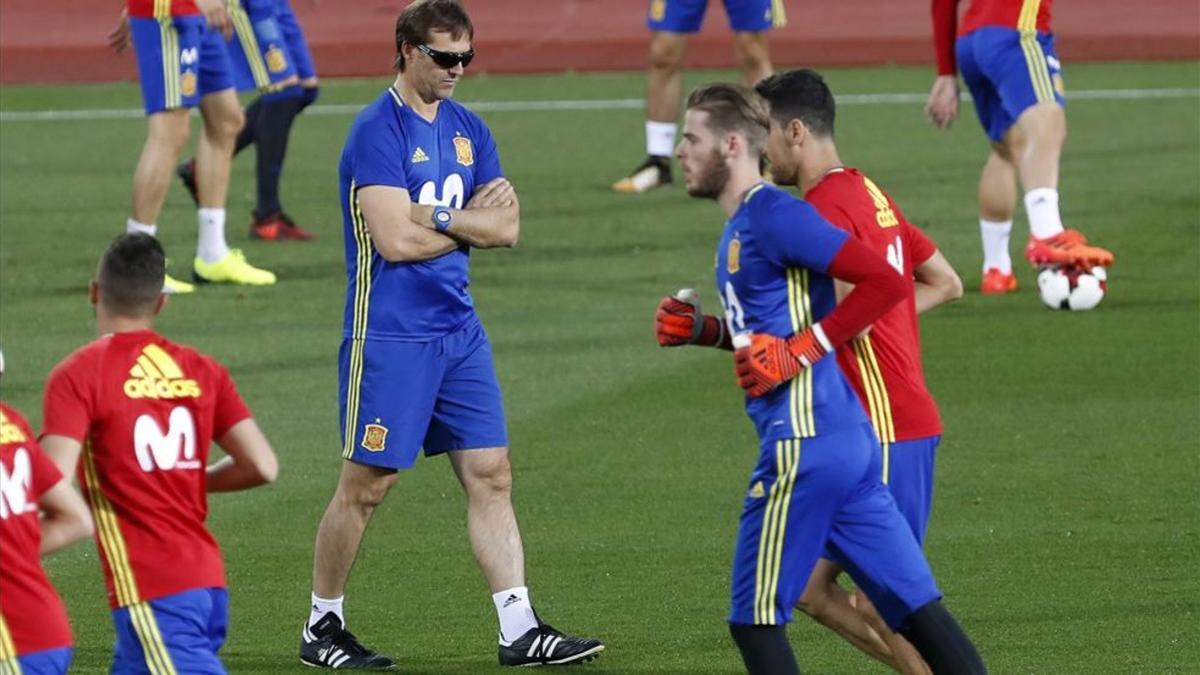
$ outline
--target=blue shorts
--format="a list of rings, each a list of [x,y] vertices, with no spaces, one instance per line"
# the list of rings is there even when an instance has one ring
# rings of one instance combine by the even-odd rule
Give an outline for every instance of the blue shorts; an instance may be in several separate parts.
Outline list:
[[[733,564],[731,624],[775,625],[791,622],[792,611],[817,561],[829,546],[834,558],[870,598],[889,625],[896,628],[917,609],[941,597],[929,567],[909,527],[881,479],[881,455],[873,430],[867,425],[810,438],[762,442],[759,460],[751,476],[738,531]]]
[[[228,42],[228,50],[238,91],[270,91],[279,89],[281,82],[297,75],[290,47],[277,20],[277,0],[230,0],[229,9],[234,28],[233,34]]]
[[[73,647],[64,647],[25,654],[15,657],[17,668],[13,668],[10,661],[0,661],[0,673],[7,673],[6,667],[12,671],[26,675],[64,675],[68,672],[73,654]]]
[[[195,675],[225,675],[225,670],[217,655],[226,637],[228,621],[228,597],[225,588],[207,588],[187,591],[116,609],[112,612],[117,636],[111,675],[148,675],[152,673],[173,672]]]
[[[168,110],[196,107],[203,96],[232,88],[233,84],[229,59],[223,38],[218,31],[207,29],[204,16],[196,15],[161,19],[134,17],[129,18],[132,39],[137,58],[145,112],[149,115]]]
[[[677,33],[697,33],[702,24],[709,0],[651,0],[647,24],[650,30]],[[732,31],[757,33],[786,25],[786,15],[782,0],[723,0]]]
[[[343,457],[357,463],[402,470],[413,466],[422,447],[427,456],[453,451],[508,446],[500,388],[496,377],[490,344],[482,325],[475,318],[451,334],[425,342],[344,339],[340,350],[339,387]]]
[[[1023,111],[1038,103],[1053,101],[1065,106],[1061,64],[1055,54],[1053,34],[1023,33],[1017,29],[998,27],[983,27],[959,38],[956,44],[957,61],[965,83],[972,96],[977,115],[990,141],[999,142]]]
[[[277,10],[275,18],[281,30],[296,72],[301,80],[317,77],[313,59],[305,36],[292,10],[289,0],[276,0]]]
[[[908,523],[918,543],[923,546],[932,505],[934,471],[936,452],[941,435],[887,444],[883,445],[884,461],[884,479],[895,501],[900,512]]]

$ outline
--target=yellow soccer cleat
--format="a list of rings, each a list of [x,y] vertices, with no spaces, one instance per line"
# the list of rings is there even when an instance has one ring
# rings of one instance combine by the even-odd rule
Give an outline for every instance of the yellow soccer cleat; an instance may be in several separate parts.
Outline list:
[[[271,285],[276,283],[276,275],[270,271],[254,267],[247,262],[241,250],[232,248],[226,255],[216,262],[208,263],[198,257],[194,259],[193,278],[198,283],[226,283],[246,285]]]
[[[623,178],[612,185],[612,189],[619,193],[643,193],[673,182],[669,158],[653,156],[648,156],[646,160],[632,171],[629,176]]]
[[[175,278],[165,274],[162,292],[165,294],[185,294],[195,292],[195,286],[191,284]]]

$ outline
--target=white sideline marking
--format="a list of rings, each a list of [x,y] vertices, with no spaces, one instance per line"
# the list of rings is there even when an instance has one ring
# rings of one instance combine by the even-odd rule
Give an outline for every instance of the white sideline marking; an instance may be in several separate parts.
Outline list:
[[[536,101],[464,101],[465,105],[476,112],[591,111],[637,109],[644,108],[644,99],[629,99],[554,100]],[[145,115],[141,109],[83,109],[75,110],[0,111],[0,122],[51,121],[80,121],[141,118]],[[1160,88],[1147,89],[1068,90],[1068,101],[1091,100],[1113,101],[1118,100],[1176,99],[1200,97],[1200,88]],[[849,94],[835,97],[839,105],[884,105],[925,103],[928,93],[879,93],[875,94]],[[305,112],[310,115],[346,115],[358,113],[364,105],[314,105]],[[963,102],[970,102],[969,97],[964,91]]]

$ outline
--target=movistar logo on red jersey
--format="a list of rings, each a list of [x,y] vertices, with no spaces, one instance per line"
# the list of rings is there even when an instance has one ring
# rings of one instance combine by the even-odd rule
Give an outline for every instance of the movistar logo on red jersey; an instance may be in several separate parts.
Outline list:
[[[143,414],[136,419],[134,431],[134,443],[137,460],[143,471],[202,468],[202,463],[197,457],[197,437],[195,421],[189,409],[178,405],[169,414],[167,427],[165,431],[151,414]]]
[[[35,501],[29,498],[33,483],[32,466],[26,447],[17,448],[10,467],[0,461],[0,518],[7,519],[10,515],[17,516],[30,512],[36,512],[38,507]],[[4,420],[5,433],[10,425],[15,427]]]
[[[0,444],[7,444],[24,442],[27,438],[24,432],[19,425],[11,423],[7,417],[0,411]]]
[[[124,382],[123,389],[126,396],[133,399],[165,399],[198,398],[202,393],[199,385],[194,379],[188,379],[168,353],[159,346],[152,344],[146,346],[129,373],[131,377]]]

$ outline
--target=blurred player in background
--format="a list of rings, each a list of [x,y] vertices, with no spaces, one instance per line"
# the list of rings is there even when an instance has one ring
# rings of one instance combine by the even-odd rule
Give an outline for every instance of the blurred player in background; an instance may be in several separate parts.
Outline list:
[[[682,66],[690,37],[700,30],[710,0],[651,0],[647,24],[651,32],[646,94],[646,159],[627,176],[613,184],[614,191],[625,193],[640,193],[672,182],[671,167],[683,89]],[[751,86],[771,73],[767,31],[787,24],[783,0],[724,0],[725,11],[733,33],[736,59],[744,84]]]
[[[127,233],[114,240],[103,256],[89,293],[95,311],[98,339],[71,354],[54,368],[46,385],[42,445],[63,473],[75,472],[96,518],[96,540],[117,632],[112,673],[224,673],[217,653],[226,637],[227,595],[224,565],[218,544],[206,527],[207,493],[243,490],[275,480],[277,459],[223,366],[210,357],[158,335],[153,329],[154,320],[167,301],[161,291],[166,262],[158,241],[142,233]],[[209,446],[214,439],[227,456],[209,466]]]
[[[523,545],[513,506],[506,423],[489,340],[467,290],[470,249],[513,246],[518,239],[520,211],[515,189],[503,176],[495,140],[483,120],[450,98],[473,57],[473,23],[458,0],[417,0],[401,11],[396,24],[396,77],[392,85],[358,115],[348,135],[339,167],[348,283],[339,369],[343,461],[337,488],[320,522],[315,543],[311,612],[302,629],[300,656],[305,665],[334,668],[389,668],[394,660],[365,647],[347,629],[343,608],[345,588],[369,520],[403,471],[413,467],[422,449],[427,456],[445,454],[467,496],[467,528],[473,551],[490,589],[500,625],[498,655],[501,666],[535,666],[586,661],[605,648],[598,640],[568,636],[541,622],[533,608],[526,583]]]
[[[846,231],[889,262],[906,282],[904,299],[873,322],[868,333],[839,346],[836,358],[869,416],[882,448],[882,477],[918,542],[923,543],[931,510],[935,454],[943,432],[937,406],[926,385],[921,360],[918,314],[961,296],[962,286],[957,273],[932,242],[906,219],[892,198],[863,173],[842,163],[834,140],[835,98],[821,76],[812,70],[797,70],[771,76],[755,87],[771,108],[771,126],[767,152],[773,177],[779,185],[797,185],[806,200],[832,224]],[[798,607],[864,651],[904,673],[929,672],[919,654],[903,638],[890,630],[861,593],[854,597],[836,582],[842,568],[827,551],[815,568]],[[839,298],[850,290],[838,281]]]
[[[230,64],[222,33],[229,33],[232,25],[223,0],[128,0],[117,27],[109,36],[109,43],[119,54],[132,44],[136,54],[149,131],[133,179],[132,215],[127,220],[126,231],[156,235],[158,219],[177,163],[190,135],[189,109],[199,106],[204,128],[198,140],[196,176],[199,231],[197,250],[193,263],[193,280],[199,283],[219,282],[256,285],[275,284],[275,274],[249,265],[240,250],[229,248],[225,236],[226,203],[233,146],[244,119],[233,86]],[[167,275],[163,291],[170,293],[191,293],[195,286]]]
[[[0,401],[0,673],[59,675],[67,672],[73,655],[71,630],[65,608],[40,563],[40,557],[92,535],[92,522],[86,504],[51,460],[43,454],[27,421],[18,411]],[[3,357],[0,353],[0,376],[4,368]]]
[[[980,226],[984,257],[981,293],[1002,294],[1018,290],[1009,255],[1009,240],[1017,195],[1017,177],[1025,190],[1023,199],[1030,229],[1024,257],[1033,265],[1108,266],[1115,261],[1112,252],[1090,245],[1079,230],[1064,228],[1060,214],[1058,189],[1060,156],[1066,136],[1065,100],[1061,64],[1056,55],[1050,24],[1052,0],[973,0],[956,34],[959,0],[932,0],[933,30],[938,72],[926,106],[926,114],[936,127],[946,129],[958,115],[959,96],[956,72],[961,72],[992,148],[979,182]]]
[[[698,299],[664,297],[656,315],[657,339],[662,346],[697,344],[736,349],[734,361],[739,384],[747,393],[745,406],[760,439],[759,458],[749,480],[734,554],[730,631],[751,674],[785,675],[799,671],[784,628],[820,556],[829,549],[876,605],[890,627],[902,633],[937,672],[980,673],[985,669],[972,643],[940,601],[941,594],[909,526],[883,484],[880,446],[856,397],[834,359],[823,358],[860,333],[904,298],[905,283],[887,263],[863,242],[830,225],[813,207],[762,181],[759,167],[771,126],[765,104],[753,91],[722,84],[696,89],[688,99],[682,138],[677,153],[690,196],[715,199],[728,217],[716,254],[716,287],[725,310],[725,320],[701,314]],[[855,284],[843,300],[837,304],[833,279]]]
[[[283,209],[278,192],[290,133],[295,118],[318,98],[318,80],[307,42],[288,0],[227,0],[233,28],[228,46],[238,91],[259,91],[260,95],[245,109],[245,123],[237,137],[233,152],[234,157],[252,143],[256,149],[256,171],[257,201],[250,224],[250,237],[272,241],[290,239],[303,241],[312,239],[311,233],[299,227]],[[194,159],[178,166],[177,172],[194,201],[198,200]]]

